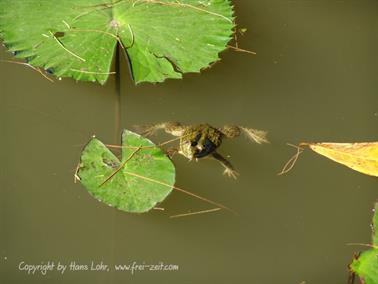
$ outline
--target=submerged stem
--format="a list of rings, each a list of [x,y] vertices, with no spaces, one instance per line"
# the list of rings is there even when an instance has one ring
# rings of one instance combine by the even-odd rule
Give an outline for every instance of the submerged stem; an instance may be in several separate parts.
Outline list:
[[[115,131],[115,141],[119,141],[120,130],[121,112],[121,91],[120,70],[120,53],[118,44],[116,45],[115,62],[115,96],[116,94],[115,103],[115,123],[114,127]]]

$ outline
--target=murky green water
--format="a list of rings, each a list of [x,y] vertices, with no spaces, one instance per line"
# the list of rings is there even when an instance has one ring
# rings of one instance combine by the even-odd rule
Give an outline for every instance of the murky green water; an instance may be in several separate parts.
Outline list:
[[[257,57],[229,51],[222,53],[222,61],[201,74],[186,75],[183,81],[170,80],[163,84],[134,86],[129,78],[126,62],[122,64],[122,91],[121,128],[130,128],[135,124],[164,121],[207,122],[217,126],[234,123],[270,131],[271,144],[262,146],[251,144],[243,138],[225,142],[219,152],[227,155],[241,174],[237,182],[222,176],[220,164],[210,160],[188,163],[184,158],[176,157],[177,185],[235,209],[240,215],[235,216],[225,211],[170,220],[169,215],[212,208],[212,206],[175,191],[161,206],[166,209],[142,215],[130,215],[111,208],[93,199],[80,184],[73,184],[73,173],[82,147],[93,133],[107,143],[116,143],[114,79],[109,80],[105,87],[65,79],[52,84],[30,69],[18,65],[0,63],[1,178],[0,237],[1,283],[211,283],[260,284],[283,283],[347,283],[347,266],[355,252],[366,248],[346,244],[370,242],[371,208],[377,196],[377,180],[349,170],[309,151],[303,154],[292,172],[284,176],[276,175],[294,151],[284,144],[305,141],[332,141],[337,142],[376,141],[378,136],[378,26],[376,1],[245,1],[235,1],[239,26],[248,28],[248,34],[240,39],[240,46],[257,52]],[[178,271],[108,271],[69,271],[30,275],[19,269],[20,263],[37,264],[49,261],[90,265],[92,261],[108,264],[171,264],[180,266]],[[1,48],[1,59],[11,57]],[[168,137],[162,134],[154,138],[158,142]]]

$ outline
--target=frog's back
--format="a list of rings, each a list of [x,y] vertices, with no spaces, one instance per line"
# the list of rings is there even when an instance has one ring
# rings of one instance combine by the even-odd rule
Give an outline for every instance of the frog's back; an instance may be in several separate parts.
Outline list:
[[[189,126],[187,126],[182,135],[184,140],[192,140],[201,137],[205,138],[205,137],[212,141],[218,147],[221,143],[222,137],[222,133],[217,129],[208,124],[204,123],[202,124],[196,124]]]

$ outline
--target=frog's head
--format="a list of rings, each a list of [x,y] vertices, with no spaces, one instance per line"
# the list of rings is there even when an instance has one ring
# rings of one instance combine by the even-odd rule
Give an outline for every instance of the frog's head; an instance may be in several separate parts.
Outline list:
[[[199,132],[194,135],[192,135],[186,138],[188,139],[183,139],[181,143],[181,154],[182,154],[187,158],[191,160],[194,158],[201,158],[206,156],[213,152],[217,147],[209,138],[205,133],[204,133]]]

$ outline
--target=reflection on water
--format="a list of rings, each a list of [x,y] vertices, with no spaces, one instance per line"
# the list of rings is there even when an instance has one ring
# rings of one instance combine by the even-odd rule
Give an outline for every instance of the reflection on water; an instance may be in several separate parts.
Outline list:
[[[14,64],[0,64],[2,149],[1,192],[1,274],[7,283],[64,283],[81,281],[91,283],[213,283],[346,283],[348,265],[354,252],[364,248],[345,245],[352,242],[370,243],[369,225],[372,205],[376,198],[376,179],[351,171],[309,151],[303,153],[293,171],[283,176],[276,176],[293,152],[286,142],[317,141],[352,142],[377,140],[378,103],[377,92],[377,1],[266,1],[235,1],[239,25],[248,29],[247,35],[240,37],[240,46],[255,51],[256,56],[227,51],[222,54],[222,61],[201,74],[186,75],[183,81],[170,80],[163,84],[134,86],[128,77],[126,64],[122,63],[122,128],[130,128],[134,125],[164,121],[181,121],[187,123],[206,122],[217,127],[230,123],[268,130],[271,145],[251,145],[243,138],[225,141],[219,152],[230,159],[241,174],[236,181],[222,176],[216,163],[210,160],[188,163],[186,159],[178,156],[173,159],[177,169],[177,185],[230,207],[239,212],[238,216],[222,211],[197,216],[169,219],[170,215],[210,209],[209,205],[179,192],[173,192],[161,206],[166,209],[142,215],[130,215],[115,210],[93,199],[80,184],[73,184],[73,173],[82,147],[93,133],[106,143],[116,143],[114,80],[110,79],[105,87],[65,79],[52,84],[33,71]],[[123,271],[66,271],[63,276],[58,273],[27,275],[16,268],[21,261],[37,264],[47,260],[69,264],[73,262],[90,267],[91,263],[118,264],[170,264],[180,266],[176,271],[137,271],[133,274]],[[166,140],[165,133],[152,137],[155,142]],[[1,58],[8,56],[2,48]]]

